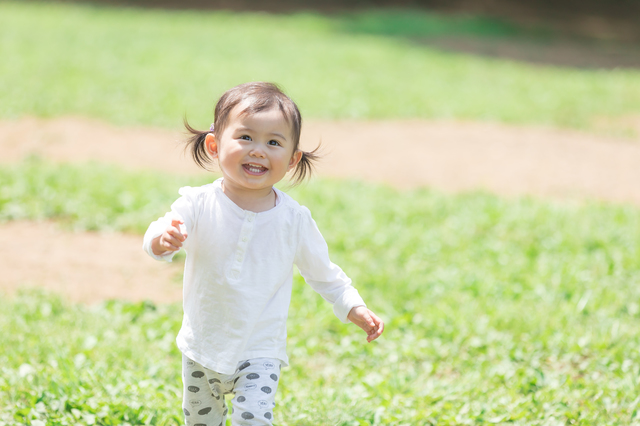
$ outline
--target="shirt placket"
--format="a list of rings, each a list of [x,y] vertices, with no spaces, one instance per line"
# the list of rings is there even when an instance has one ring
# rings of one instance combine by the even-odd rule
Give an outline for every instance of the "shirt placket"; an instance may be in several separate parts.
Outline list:
[[[236,279],[240,277],[241,272],[248,245],[255,222],[256,217],[256,213],[245,210],[245,214],[235,255],[232,266],[231,273],[232,277]]]

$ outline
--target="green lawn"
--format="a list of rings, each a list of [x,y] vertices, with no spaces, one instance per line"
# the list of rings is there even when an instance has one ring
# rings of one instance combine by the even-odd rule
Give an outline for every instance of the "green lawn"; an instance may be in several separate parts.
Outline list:
[[[346,270],[368,302],[388,323],[384,337],[368,346],[357,327],[341,325],[325,302],[297,277],[289,319],[289,352],[292,362],[279,385],[277,425],[437,425],[484,424],[533,425],[638,425],[640,358],[640,209],[632,206],[528,198],[506,199],[483,193],[448,195],[425,189],[405,192],[371,184],[321,180],[288,191],[311,209],[330,246],[333,260]],[[95,117],[117,124],[179,127],[184,113],[198,126],[209,124],[214,101],[229,86],[249,80],[278,81],[299,103],[306,118],[461,118],[588,128],[594,117],[640,114],[640,72],[561,69],[438,52],[414,42],[414,38],[446,34],[469,34],[481,37],[553,37],[482,18],[452,18],[414,11],[362,12],[331,17],[307,13],[283,15],[219,12],[176,12],[82,6],[68,4],[0,1],[0,96],[0,117],[77,115]],[[49,293],[27,292],[14,298],[0,297],[0,425],[180,424],[180,358],[173,341],[181,319],[181,306],[111,301],[95,307],[70,304]],[[0,169],[0,221],[21,219],[54,220],[67,229],[141,232],[176,199],[178,186],[203,184],[213,177],[185,177],[126,171],[106,165],[69,166],[33,159]]]
[[[369,184],[320,180],[288,192],[311,209],[329,244],[333,259],[346,270],[368,302],[388,323],[382,339],[367,346],[358,328],[340,324],[327,304],[297,277],[289,319],[289,352],[293,364],[283,375],[276,412],[279,425],[449,425],[474,424],[547,425],[640,425],[637,413],[640,365],[640,209],[629,206],[615,206],[589,202],[554,202],[525,198],[506,200],[482,192],[450,196],[429,190],[403,192]],[[0,424],[28,424],[34,418],[50,424],[178,424],[180,417],[180,358],[173,341],[181,319],[180,306],[111,302],[95,307],[68,304],[49,294],[27,293],[15,298],[0,297],[2,348],[0,352]],[[176,198],[179,185],[205,183],[208,179],[126,172],[108,166],[58,166],[35,160],[0,171],[0,218],[53,218],[65,226],[87,229],[125,230],[139,233]],[[145,198],[138,197],[151,187],[155,190]]]
[[[283,14],[144,10],[49,3],[0,1],[0,78],[0,118],[15,118],[27,115],[51,117],[70,114],[95,117],[119,124],[144,124],[178,128],[185,113],[198,125],[210,124],[214,102],[223,91],[236,84],[253,80],[278,81],[300,105],[305,117],[379,119],[402,118],[453,118],[589,128],[594,118],[640,114],[640,72],[629,70],[582,70],[528,65],[509,61],[435,51],[411,40],[449,34],[473,35],[479,37],[553,37],[533,31],[528,32],[507,23],[474,17],[453,18],[419,11],[364,12],[330,16],[309,13]]]

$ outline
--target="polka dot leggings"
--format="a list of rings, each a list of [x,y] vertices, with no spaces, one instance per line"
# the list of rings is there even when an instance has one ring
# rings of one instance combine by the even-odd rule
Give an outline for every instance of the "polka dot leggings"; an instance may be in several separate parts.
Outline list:
[[[231,375],[220,374],[205,367],[183,355],[183,381],[184,385],[183,402],[183,409],[187,426],[225,426],[227,414],[231,413],[233,425],[243,426],[247,425],[272,425],[273,419],[273,411],[282,362],[276,359],[264,358],[253,359],[239,362],[235,373]],[[235,394],[232,400],[233,410],[228,410],[224,399],[225,394]]]

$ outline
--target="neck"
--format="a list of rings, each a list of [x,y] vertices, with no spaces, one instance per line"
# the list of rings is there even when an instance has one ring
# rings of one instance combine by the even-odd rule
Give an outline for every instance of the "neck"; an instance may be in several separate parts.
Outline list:
[[[225,195],[238,206],[243,209],[257,213],[266,211],[272,209],[275,205],[276,197],[275,190],[271,187],[258,190],[249,190],[242,188],[237,188],[223,180],[222,185],[222,189]]]

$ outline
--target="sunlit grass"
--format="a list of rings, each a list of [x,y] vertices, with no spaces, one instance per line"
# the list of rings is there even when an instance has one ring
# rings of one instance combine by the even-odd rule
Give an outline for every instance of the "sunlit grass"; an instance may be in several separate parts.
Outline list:
[[[484,193],[448,195],[428,190],[401,192],[376,185],[322,180],[289,191],[312,211],[330,246],[332,257],[350,275],[367,301],[387,322],[387,333],[377,342],[367,346],[358,328],[341,325],[321,298],[296,277],[289,323],[291,367],[285,371],[278,396],[277,425],[294,425],[625,424],[637,424],[640,363],[640,211],[637,207],[525,199],[506,200]],[[449,117],[588,127],[593,116],[640,113],[640,73],[633,71],[585,71],[534,66],[438,52],[413,44],[409,38],[449,33],[512,36],[519,29],[482,20],[452,21],[433,15],[392,15],[383,20],[373,12],[331,18],[312,14],[273,15],[214,12],[166,12],[39,3],[0,2],[0,110],[0,118],[76,114],[101,118],[119,124],[146,124],[177,127],[184,112],[195,122],[209,123],[214,100],[227,87],[249,80],[278,81],[299,102],[306,117],[354,118]],[[69,304],[50,294],[26,293],[16,297],[0,296],[0,425],[180,424],[180,357],[173,341],[181,319],[180,306],[110,302],[94,307]],[[68,229],[142,233],[148,223],[166,211],[180,186],[206,184],[212,177],[185,177],[126,171],[106,165],[68,166],[34,160],[0,168],[0,220],[55,220]]]
[[[95,163],[75,166],[57,165],[35,158],[30,158],[22,163],[3,166],[0,170],[0,221],[25,219],[32,220],[55,219],[63,225],[76,230],[103,231],[143,232],[149,224],[149,218],[156,218],[164,213],[168,207],[166,201],[174,197],[179,186],[200,185],[206,183],[204,178],[168,176],[151,172],[127,172],[112,166]]]
[[[0,80],[0,117],[80,115],[100,118],[118,124],[146,124],[178,128],[184,113],[196,123],[210,124],[214,102],[224,90],[242,82],[260,80],[279,82],[301,107],[306,118],[454,118],[586,127],[596,118],[640,114],[640,72],[629,70],[582,70],[528,65],[509,61],[442,52],[413,43],[410,38],[454,34],[501,37],[519,35],[523,30],[505,23],[472,17],[456,18],[414,11],[366,12],[329,16],[308,13],[280,14],[144,10],[63,4],[0,1]]]
[[[554,202],[525,198],[506,200],[484,193],[449,195],[427,190],[401,192],[376,185],[322,180],[289,191],[298,200],[310,208],[329,244],[333,260],[347,271],[367,301],[387,322],[387,331],[380,340],[368,346],[358,328],[340,324],[327,304],[297,277],[288,324],[291,367],[285,371],[278,396],[277,425],[450,425],[486,423],[528,425],[571,424],[636,424],[640,374],[640,209],[595,203]],[[51,424],[178,424],[180,417],[180,358],[173,341],[181,319],[180,307],[112,302],[94,307],[67,304],[52,296],[28,293],[15,298],[0,297],[2,348],[0,355],[0,423],[25,424],[36,418]],[[94,229],[121,229],[139,233],[176,198],[179,185],[206,183],[179,178],[121,171],[111,167],[80,167],[28,162],[0,175],[0,216],[11,220],[10,211],[21,211],[20,219],[52,217],[67,226]],[[123,211],[117,210],[120,193],[141,194],[152,193]],[[6,195],[23,192],[32,195],[7,202]],[[82,173],[85,184],[77,185],[73,177]],[[59,201],[74,198],[79,207]],[[110,189],[105,189],[105,176],[111,176]],[[45,205],[61,206],[55,210],[42,210]]]

